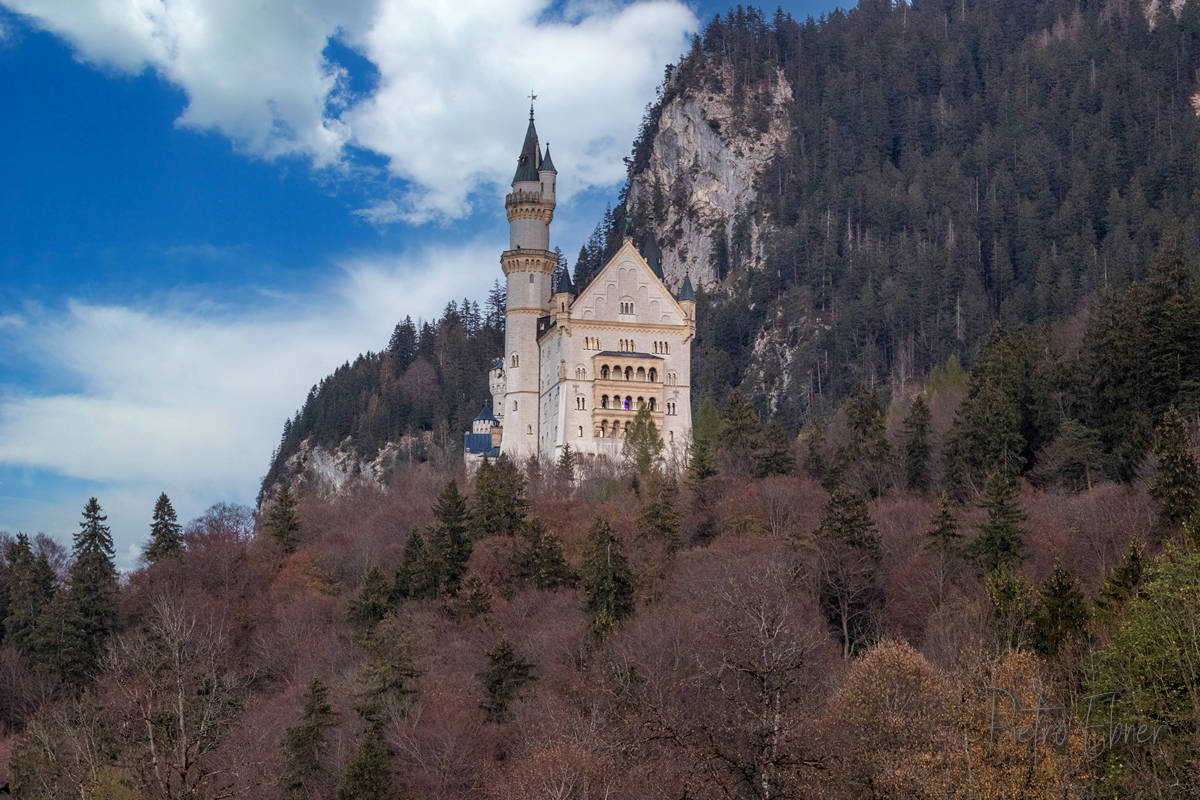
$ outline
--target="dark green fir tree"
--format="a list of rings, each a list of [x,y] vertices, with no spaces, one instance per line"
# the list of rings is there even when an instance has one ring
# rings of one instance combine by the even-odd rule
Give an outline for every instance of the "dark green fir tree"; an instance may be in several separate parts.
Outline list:
[[[1197,510],[1200,499],[1200,475],[1197,471],[1197,464],[1191,453],[1190,440],[1184,418],[1175,407],[1171,406],[1164,414],[1158,427],[1155,448],[1158,465],[1149,493],[1159,502],[1163,519],[1167,524],[1176,525],[1186,520]]]
[[[1039,589],[1039,602],[1033,616],[1033,643],[1039,652],[1048,656],[1056,655],[1064,642],[1082,631],[1088,620],[1088,607],[1078,582],[1065,568],[1060,561],[1056,559],[1054,570]]]
[[[564,558],[561,543],[556,535],[549,531],[542,521],[534,520],[527,524],[525,532],[521,536],[521,543],[514,555],[513,572],[517,578],[540,590],[552,590],[575,585],[575,575]]]
[[[929,470],[931,449],[929,440],[931,413],[923,395],[918,395],[914,400],[909,413],[903,422],[905,480],[909,489],[919,492],[927,492],[930,487],[930,479]]]
[[[529,508],[524,477],[514,463],[504,454],[492,464],[486,460],[480,466],[476,476],[475,490],[471,498],[467,521],[469,535],[473,541],[492,536],[516,536],[523,528]]]
[[[163,559],[175,557],[181,554],[183,547],[182,527],[178,524],[176,511],[167,495],[163,492],[156,501],[152,517],[150,540],[146,547],[144,555],[147,562],[154,563]]]
[[[602,636],[614,629],[634,610],[634,577],[623,554],[620,544],[607,520],[602,518],[597,520],[587,535],[583,564],[581,570],[581,583],[585,593],[586,603],[585,607],[592,620],[592,630],[598,636]]]
[[[264,530],[271,539],[276,542],[285,553],[293,553],[298,545],[301,525],[296,510],[296,501],[288,485],[284,484],[278,491],[268,512],[264,526]]]
[[[330,703],[328,687],[318,679],[314,677],[305,696],[302,717],[297,725],[287,730],[283,743],[284,757],[282,792],[285,800],[303,800],[326,795],[329,782],[328,768],[323,759],[327,746],[327,731],[335,725],[336,715]]]
[[[1013,567],[1023,561],[1026,555],[1023,527],[1025,516],[1019,504],[1016,482],[1003,472],[998,471],[989,475],[981,505],[987,514],[987,519],[980,527],[980,535],[968,545],[967,552],[986,573],[1002,567]]]
[[[34,557],[32,545],[26,533],[18,533],[7,549],[6,558],[8,565],[8,597],[7,612],[3,622],[6,643],[11,643],[25,658],[34,658],[37,643],[37,627],[44,608],[48,606],[55,594],[55,575],[44,552]]]
[[[507,638],[503,638],[487,653],[488,663],[487,669],[479,676],[483,686],[484,698],[480,704],[490,722],[503,723],[513,720],[512,706],[520,697],[527,686],[536,680],[533,664],[520,656]]]
[[[383,573],[377,566],[372,566],[365,575],[358,593],[350,602],[347,612],[348,621],[359,631],[363,633],[369,632],[375,624],[381,621],[392,610],[391,589]]]
[[[382,723],[368,721],[359,741],[357,750],[346,771],[338,790],[338,800],[395,800],[396,796],[391,761],[391,754],[385,742]]]
[[[792,447],[792,440],[778,420],[772,420],[763,430],[763,445],[756,456],[754,470],[755,477],[762,478],[774,475],[794,475],[796,471],[796,462]]]
[[[638,523],[638,532],[643,536],[664,542],[671,551],[680,548],[682,517],[678,510],[678,491],[674,479],[656,470],[651,473],[646,482]]]

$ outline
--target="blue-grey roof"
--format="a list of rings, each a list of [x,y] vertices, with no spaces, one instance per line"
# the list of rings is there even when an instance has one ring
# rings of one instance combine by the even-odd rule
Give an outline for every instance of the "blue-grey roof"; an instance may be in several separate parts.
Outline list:
[[[557,172],[552,161],[550,154],[549,143],[547,143],[544,156],[542,159],[539,170],[544,171]]]
[[[565,266],[561,266],[556,271],[554,277],[554,289],[555,293],[566,292],[574,294],[574,288],[572,284],[569,271]]]
[[[540,148],[531,108],[531,114],[523,146],[518,159],[518,165],[512,183],[527,181],[537,182],[540,178],[538,172],[541,160]]]
[[[678,293],[677,298],[678,301],[687,301],[696,302],[696,296],[695,291],[689,276],[685,276],[685,280]]]
[[[651,270],[660,280],[664,280],[664,276],[661,265],[661,254],[652,231],[647,236],[642,249],[642,254]]]
[[[484,407],[475,418],[476,421],[486,421],[497,422],[497,421],[489,405]]]
[[[479,434],[469,433],[465,435],[464,448],[464,452],[474,454],[486,454],[491,456],[493,449],[491,433]]]

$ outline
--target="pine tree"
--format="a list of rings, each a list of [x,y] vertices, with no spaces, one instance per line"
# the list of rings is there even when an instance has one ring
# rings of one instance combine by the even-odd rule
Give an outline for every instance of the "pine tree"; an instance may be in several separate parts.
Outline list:
[[[391,755],[384,740],[382,723],[368,722],[359,742],[357,752],[349,764],[338,791],[338,800],[396,800],[391,763]]]
[[[649,475],[638,521],[638,531],[643,536],[664,542],[671,551],[676,550],[680,546],[682,517],[677,508],[678,491],[674,480],[656,470]]]
[[[390,612],[392,607],[389,587],[382,571],[376,566],[372,566],[365,575],[358,595],[350,602],[347,614],[348,621],[361,632],[367,632]]]
[[[1200,507],[1200,476],[1197,472],[1197,464],[1191,453],[1190,440],[1183,417],[1175,407],[1171,406],[1164,414],[1157,431],[1155,453],[1158,459],[1158,467],[1149,493],[1160,503],[1162,517],[1167,524],[1176,525],[1185,520]]]
[[[1113,617],[1130,602],[1136,599],[1146,576],[1145,547],[1139,542],[1133,542],[1120,563],[1110,574],[1100,589],[1096,602],[1096,616],[1108,619]]]
[[[296,502],[288,485],[284,484],[278,491],[267,516],[264,528],[266,532],[282,549],[286,553],[293,553],[298,545],[300,528],[300,522],[296,512]]]
[[[518,579],[526,581],[535,588],[541,590],[551,590],[574,585],[575,575],[564,558],[561,543],[556,535],[550,532],[542,522],[535,520],[527,524],[526,529],[522,536],[523,542],[514,555],[513,573]]]
[[[626,462],[633,470],[635,475],[643,479],[654,469],[658,467],[664,446],[663,440],[659,434],[648,407],[642,407],[637,412],[623,441],[622,448],[622,455]]]
[[[833,492],[825,508],[816,536],[821,555],[822,573],[820,582],[821,602],[827,619],[842,645],[843,657],[848,659],[870,641],[873,635],[877,613],[882,601],[877,582],[880,548],[874,525],[863,497],[858,493],[843,487]]]
[[[163,559],[178,556],[183,549],[182,528],[178,523],[176,513],[167,495],[163,491],[156,502],[152,516],[151,537],[144,554],[146,561],[153,563]]]
[[[763,429],[763,447],[756,456],[754,470],[755,477],[762,478],[773,475],[794,475],[796,471],[796,462],[791,446],[791,439],[778,421],[774,420]]]
[[[68,592],[54,615],[60,620],[54,627],[39,632],[39,646],[44,660],[73,682],[82,682],[95,668],[107,639],[116,626],[117,573],[113,561],[113,544],[110,531],[97,499],[92,497],[85,506],[79,532],[75,533]]]
[[[948,495],[943,492],[939,498],[937,511],[925,533],[926,540],[925,545],[926,549],[939,554],[948,555],[956,555],[961,552],[962,544],[958,524],[953,514]]]
[[[433,551],[441,573],[435,578],[440,592],[449,593],[456,591],[472,551],[472,543],[468,535],[468,518],[466,500],[459,492],[455,481],[450,480],[435,502],[433,510],[436,523],[427,533],[426,543]]]
[[[392,591],[392,599],[396,601],[403,599],[429,599],[437,596],[440,569],[431,556],[425,540],[420,532],[414,530],[406,542],[403,552],[401,564],[395,575]]]
[[[284,753],[284,770],[282,789],[285,800],[306,800],[323,794],[322,790],[327,780],[327,769],[322,760],[327,744],[326,731],[334,726],[336,717],[328,698],[328,688],[318,679],[314,677],[305,696],[303,712],[300,722],[286,732],[283,745]]]
[[[1054,570],[1042,585],[1039,592],[1039,603],[1033,617],[1033,644],[1044,655],[1053,656],[1070,636],[1082,630],[1088,618],[1088,610],[1086,602],[1077,580],[1065,569],[1060,561],[1056,559]]]
[[[37,642],[37,626],[43,610],[51,601],[55,593],[55,575],[44,552],[35,558],[28,536],[19,532],[14,541],[9,544],[6,555],[9,568],[8,609],[3,624],[5,632],[5,641],[12,644],[25,658],[34,658]]]
[[[397,617],[393,615],[380,622],[362,641],[368,655],[367,663],[360,677],[360,686],[355,697],[355,709],[364,720],[383,723],[390,719],[402,718],[407,715],[411,702],[417,691],[413,683],[423,674],[414,664],[408,639]]]
[[[575,479],[576,465],[577,458],[569,443],[564,445],[559,457],[556,467],[556,477],[558,481],[564,488],[569,489],[573,484]]]
[[[480,704],[490,722],[503,723],[513,720],[511,705],[519,699],[524,689],[535,680],[534,665],[517,654],[508,638],[502,638],[492,649],[487,652],[488,668],[479,676],[483,684],[484,699]]]
[[[994,472],[988,479],[982,505],[988,516],[987,521],[980,526],[980,536],[968,545],[967,552],[987,573],[1002,567],[1012,567],[1025,558],[1026,550],[1022,526],[1025,518],[1018,501],[1016,482],[1002,472]]]
[[[986,576],[986,587],[992,610],[993,621],[996,626],[1000,650],[1020,648],[1028,632],[1031,609],[1030,590],[1008,565],[1003,563]]]
[[[755,455],[762,445],[763,430],[761,420],[753,407],[737,389],[731,393],[728,408],[723,418],[723,424],[720,436],[720,444],[723,462],[736,474],[747,476],[751,474]]]
[[[588,533],[581,572],[581,581],[586,597],[585,607],[592,619],[592,630],[598,636],[602,636],[615,628],[633,611],[634,599],[634,578],[623,554],[620,545],[608,521],[600,517]]]
[[[518,534],[523,528],[529,508],[529,502],[525,493],[525,480],[516,466],[507,456],[501,455],[494,464],[484,461],[477,472],[475,490],[471,498],[467,521],[467,529],[472,540],[476,541],[486,537],[499,535],[512,536]]]
[[[931,414],[923,395],[918,395],[914,400],[910,411],[903,424],[905,455],[905,475],[908,488],[914,491],[923,492],[929,490],[930,480],[929,472],[930,450],[929,436]]]
[[[825,485],[827,469],[825,459],[825,440],[823,430],[819,425],[813,424],[807,438],[805,456],[803,466],[805,473],[811,478]],[[827,490],[834,488],[826,486]]]

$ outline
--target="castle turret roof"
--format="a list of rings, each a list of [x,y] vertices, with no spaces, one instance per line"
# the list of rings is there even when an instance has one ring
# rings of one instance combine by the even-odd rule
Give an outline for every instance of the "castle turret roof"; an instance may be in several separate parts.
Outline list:
[[[497,421],[490,407],[485,405],[483,408],[475,418],[475,421],[486,421],[497,422]]]
[[[554,275],[554,289],[555,293],[562,293],[564,292],[574,294],[575,291],[571,281],[570,273],[565,264],[557,269]]]
[[[541,171],[547,171],[556,173],[557,171],[552,161],[549,148],[549,143],[547,143],[544,156],[541,161],[539,169]]]
[[[652,231],[650,231],[647,236],[642,249],[642,254],[651,270],[660,280],[664,280],[664,276],[661,265],[661,252],[657,244]]]
[[[696,302],[696,296],[694,288],[689,276],[685,274],[685,280],[678,293],[677,300],[682,302],[685,301]]]
[[[528,127],[512,183],[527,181],[539,182],[538,170],[541,165],[541,153],[533,116],[533,111],[531,106]]]

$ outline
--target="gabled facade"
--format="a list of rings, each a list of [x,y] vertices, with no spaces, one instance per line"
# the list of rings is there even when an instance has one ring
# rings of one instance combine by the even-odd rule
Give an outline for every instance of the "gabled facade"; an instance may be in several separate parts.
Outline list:
[[[542,155],[531,111],[529,125],[510,193],[505,203],[510,225],[510,247],[500,257],[507,284],[505,354],[489,375],[501,452],[517,459],[556,460],[566,445],[578,453],[620,458],[624,435],[640,407],[648,408],[665,443],[667,459],[682,462],[691,438],[690,347],[695,335],[695,294],[688,279],[676,297],[664,284],[656,248],[650,239],[645,258],[628,239],[586,287],[574,287],[549,248],[549,226],[555,206],[556,171],[547,151]],[[479,459],[484,454],[467,443],[467,456]]]

